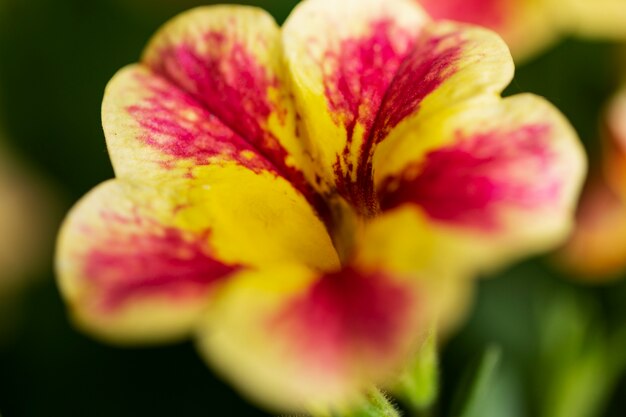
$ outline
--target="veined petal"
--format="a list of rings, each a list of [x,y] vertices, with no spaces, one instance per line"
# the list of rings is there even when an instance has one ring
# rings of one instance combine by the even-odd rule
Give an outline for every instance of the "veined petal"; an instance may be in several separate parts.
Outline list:
[[[280,29],[272,17],[265,10],[244,6],[208,6],[198,8],[182,14],[165,25],[153,38],[144,53],[143,62],[152,69],[177,85],[196,99],[210,112],[256,148],[288,178],[293,182],[311,162],[305,156],[302,141],[297,135],[294,111],[289,91],[286,87],[280,33]]]
[[[197,176],[197,171],[208,165],[221,165],[233,163],[246,167],[253,171],[266,171],[277,173],[275,166],[255,149],[253,145],[236,133],[205,108],[202,103],[164,77],[141,65],[132,65],[121,70],[108,84],[103,103],[102,117],[109,151],[117,177],[154,184]]]
[[[316,208],[320,217],[328,218],[327,209],[312,185],[315,179],[314,168],[304,143],[298,136],[295,113],[289,91],[285,85],[280,30],[270,15],[260,9],[242,6],[209,6],[191,10],[173,19],[156,34],[145,51],[142,64],[123,69],[108,85],[103,104],[103,123],[117,175],[150,181],[161,181],[164,175],[192,177],[206,165],[234,162],[255,171],[270,171],[289,180]]]
[[[149,342],[178,338],[188,334],[215,287],[233,272],[248,267],[257,267],[286,262],[300,262],[315,268],[337,268],[338,260],[324,226],[303,197],[284,180],[268,174],[256,174],[240,167],[213,167],[213,176],[205,176],[196,184],[185,184],[184,188],[159,189],[122,181],[112,181],[104,184],[87,195],[71,212],[62,229],[57,252],[57,270],[62,290],[79,325],[98,336],[116,342]]]
[[[474,24],[491,29],[501,35],[511,49],[514,57],[518,60],[527,59],[556,40],[562,28],[557,17],[565,11],[566,7],[553,8],[549,0],[534,1],[528,0],[417,0],[434,19],[443,19]]]
[[[317,146],[316,157],[325,170],[326,175],[339,191],[359,212],[369,215],[376,213],[377,205],[373,189],[371,160],[376,148],[398,127],[421,112],[432,112],[455,101],[486,92],[498,92],[509,82],[512,75],[512,62],[506,46],[494,33],[447,23],[430,24],[426,15],[411,1],[388,1],[376,0],[342,2],[340,7],[328,0],[308,0],[301,3],[287,20],[283,30],[286,58],[293,78],[294,92],[303,120],[304,130]]]
[[[129,184],[111,181],[100,186],[85,197],[71,212],[62,229],[57,252],[57,270],[63,295],[67,299],[77,324],[101,337],[115,341],[147,341],[181,337],[186,333],[205,304],[210,291],[217,282],[239,268],[237,264],[228,264],[217,259],[208,242],[208,231],[203,235],[174,226],[173,217],[173,203],[159,196],[156,190],[133,186]]]
[[[575,133],[559,112],[543,99],[530,95],[519,95],[502,100],[496,97],[486,96],[449,108],[408,130],[406,136],[385,153],[386,157],[375,161],[376,183],[383,210],[388,211],[407,205],[423,210],[444,231],[454,230],[462,237],[474,236],[472,245],[476,248],[482,247],[494,262],[501,263],[512,257],[547,249],[565,238],[571,226],[576,200],[585,170],[585,158]]]
[[[283,27],[283,38],[286,60],[292,77],[294,93],[302,121],[303,131],[314,145],[315,158],[324,170],[324,178],[355,206],[365,206],[374,204],[364,196],[360,196],[356,185],[351,184],[356,180],[361,149],[366,143],[386,91],[405,57],[408,53],[428,19],[421,9],[410,1],[402,0],[392,2],[381,0],[347,0],[340,3],[330,0],[306,0],[297,5]],[[357,207],[366,211],[368,207]]]
[[[322,274],[300,266],[285,265],[272,269],[243,272],[229,281],[209,310],[198,338],[200,350],[211,364],[253,399],[275,409],[298,411],[340,407],[356,401],[363,392],[374,384],[383,384],[389,380],[409,356],[425,327],[427,298],[412,281],[388,274],[384,271],[364,270],[348,267],[338,272]]]
[[[600,175],[589,181],[583,193],[580,205],[578,209],[576,226],[573,234],[568,242],[557,254],[557,262],[574,277],[587,282],[605,282],[618,277],[626,268],[626,203],[609,187]]]

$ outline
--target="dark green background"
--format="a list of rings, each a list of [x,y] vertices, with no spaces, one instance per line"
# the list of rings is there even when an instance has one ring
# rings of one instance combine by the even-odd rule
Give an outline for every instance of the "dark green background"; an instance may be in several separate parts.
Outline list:
[[[45,176],[55,182],[66,198],[66,208],[98,183],[113,176],[101,129],[100,106],[105,84],[120,67],[137,60],[144,45],[153,32],[172,15],[200,2],[167,0],[5,0],[0,9],[0,115],[12,146]],[[22,314],[13,313],[13,332],[0,343],[0,413],[5,417],[64,416],[124,417],[129,416],[244,416],[265,415],[240,399],[232,389],[218,380],[196,355],[191,343],[159,348],[126,350],[102,345],[76,332],[69,324],[53,279],[52,266],[37,283],[23,292]],[[548,391],[542,385],[548,381],[552,362],[541,359],[540,334],[548,310],[574,299],[576,313],[591,320],[585,338],[596,338],[594,329],[612,330],[626,325],[626,286],[621,284],[594,289],[570,283],[543,259],[534,259],[500,273],[499,279],[481,282],[477,306],[469,322],[447,346],[443,357],[444,383],[440,410],[445,412],[462,370],[484,347],[494,342],[503,346],[505,359],[498,391],[493,393],[490,417],[533,417]],[[568,116],[584,140],[593,161],[597,156],[598,112],[618,86],[617,45],[566,40],[533,61],[517,68],[517,75],[507,93],[533,92],[546,96]],[[623,378],[619,387],[608,399],[606,417],[626,416],[626,384]],[[260,1],[282,22],[296,1]]]

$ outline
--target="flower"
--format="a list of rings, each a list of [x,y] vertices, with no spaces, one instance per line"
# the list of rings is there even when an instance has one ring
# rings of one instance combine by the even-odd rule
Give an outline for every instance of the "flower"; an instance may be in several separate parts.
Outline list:
[[[626,198],[626,87],[623,87],[610,101],[607,107],[604,125],[605,127],[604,142],[604,175],[608,184],[622,199]]]
[[[522,61],[536,54],[556,41],[564,34],[573,34],[584,37],[621,40],[626,39],[626,4],[621,0],[597,0],[592,2],[587,0],[416,0],[436,19],[447,19],[476,24],[492,29],[501,35],[508,44],[517,60]]]
[[[52,230],[56,209],[56,200],[43,181],[23,166],[13,154],[0,142],[0,210],[0,305],[6,306],[10,298],[15,298],[15,292],[22,288],[29,278],[43,266],[44,260],[51,251],[53,234]]]
[[[206,360],[250,397],[265,405],[289,410],[351,404],[365,387],[390,382],[413,352],[434,319],[444,326],[457,316],[472,283],[466,277],[526,254],[550,248],[566,236],[585,163],[576,135],[560,113],[542,99],[528,94],[502,99],[499,94],[512,78],[513,62],[503,41],[491,31],[456,23],[433,23],[412,0],[306,0],[297,6],[281,30],[267,13],[253,7],[216,6],[194,9],[167,23],[149,43],[140,63],[122,69],[108,84],[103,103],[103,126],[116,177],[93,190],[71,211],[60,233],[57,257],[59,284],[78,324],[95,335],[116,342],[139,343],[161,341],[194,335]]]
[[[558,264],[571,273],[573,277],[584,281],[597,283],[613,280],[620,277],[626,268],[626,121],[626,88],[614,96],[607,107],[604,124],[604,155],[601,162],[603,170],[594,174],[585,187],[577,216],[577,223],[573,234],[568,242],[559,252],[557,258]]]

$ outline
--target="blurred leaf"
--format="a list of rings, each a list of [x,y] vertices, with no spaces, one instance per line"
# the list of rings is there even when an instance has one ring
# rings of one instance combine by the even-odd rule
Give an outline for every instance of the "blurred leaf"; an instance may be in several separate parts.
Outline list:
[[[401,378],[396,391],[399,397],[403,399],[412,409],[419,411],[425,410],[431,407],[437,399],[439,388],[439,375],[438,364],[437,341],[435,332],[431,331],[413,360]]]
[[[484,402],[485,398],[493,389],[493,385],[497,368],[500,361],[501,351],[499,347],[492,346],[485,350],[478,362],[472,365],[467,372],[456,394],[452,407],[452,411],[450,417],[476,417],[481,416],[481,407]]]
[[[621,371],[617,371],[617,363],[611,363],[611,346],[606,327],[599,313],[599,308],[590,296],[576,293],[572,291],[561,291],[557,293],[547,294],[546,304],[537,311],[537,321],[540,327],[539,354],[535,378],[538,398],[540,399],[540,415],[544,417],[592,417],[601,415]],[[616,341],[623,351],[623,340],[617,337]],[[615,360],[621,361],[619,354]]]

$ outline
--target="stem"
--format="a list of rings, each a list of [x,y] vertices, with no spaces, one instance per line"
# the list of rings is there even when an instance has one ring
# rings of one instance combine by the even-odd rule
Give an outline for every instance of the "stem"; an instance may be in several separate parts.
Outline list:
[[[335,409],[328,412],[321,410],[316,412],[310,411],[314,417],[401,417],[400,413],[385,394],[376,388],[373,388],[363,396],[361,402],[349,408]]]

